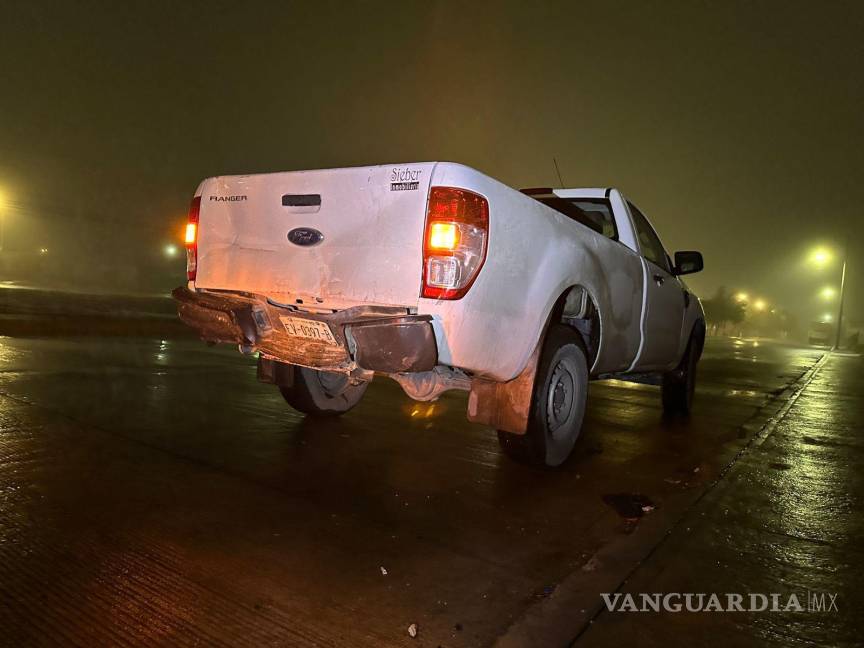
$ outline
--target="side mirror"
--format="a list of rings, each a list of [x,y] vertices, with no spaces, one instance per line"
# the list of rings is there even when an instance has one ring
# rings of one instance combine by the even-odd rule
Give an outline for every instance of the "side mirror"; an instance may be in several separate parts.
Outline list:
[[[674,253],[674,265],[672,273],[677,276],[694,273],[701,271],[704,267],[702,254],[697,251],[679,251]]]

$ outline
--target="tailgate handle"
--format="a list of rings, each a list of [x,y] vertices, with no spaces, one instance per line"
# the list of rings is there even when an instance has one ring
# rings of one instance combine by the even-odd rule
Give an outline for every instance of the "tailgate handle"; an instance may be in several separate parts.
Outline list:
[[[321,194],[286,194],[282,196],[282,205],[290,207],[320,207],[321,203]]]

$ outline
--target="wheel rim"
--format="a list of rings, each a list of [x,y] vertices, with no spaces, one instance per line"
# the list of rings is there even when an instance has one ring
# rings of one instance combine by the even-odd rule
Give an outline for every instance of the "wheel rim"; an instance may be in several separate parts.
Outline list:
[[[578,383],[576,366],[568,357],[559,361],[555,366],[552,372],[547,397],[547,405],[546,409],[548,430],[552,437],[556,439],[563,437],[569,430],[569,423],[572,419],[576,397],[576,391]]]

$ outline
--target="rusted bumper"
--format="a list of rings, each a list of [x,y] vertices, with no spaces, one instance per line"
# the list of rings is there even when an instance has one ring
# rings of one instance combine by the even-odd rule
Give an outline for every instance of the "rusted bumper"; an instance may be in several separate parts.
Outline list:
[[[173,291],[180,319],[195,330],[203,340],[216,343],[232,343],[257,349],[264,357],[287,363],[328,370],[352,371],[358,369],[386,373],[430,371],[437,363],[437,349],[430,315],[409,315],[405,309],[365,306],[326,314],[310,313],[272,304],[263,296],[191,291],[182,285]],[[336,343],[298,337],[288,334],[282,319],[287,317],[326,323]]]

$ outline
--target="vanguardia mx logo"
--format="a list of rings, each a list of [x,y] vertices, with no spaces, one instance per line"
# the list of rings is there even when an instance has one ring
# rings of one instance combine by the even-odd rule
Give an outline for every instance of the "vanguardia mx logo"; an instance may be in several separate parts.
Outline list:
[[[795,593],[785,595],[778,593],[751,593],[745,594],[735,593],[713,594],[701,593],[658,593],[624,594],[620,593],[610,594],[604,593],[600,595],[607,609],[612,612],[748,612],[838,612],[837,593],[817,592],[808,592],[801,596]]]

